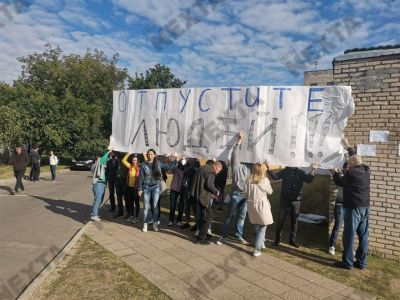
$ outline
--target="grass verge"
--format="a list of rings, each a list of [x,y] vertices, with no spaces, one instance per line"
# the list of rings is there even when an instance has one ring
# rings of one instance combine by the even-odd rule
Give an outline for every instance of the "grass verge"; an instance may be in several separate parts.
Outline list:
[[[64,261],[35,292],[31,299],[170,299],[167,295],[160,290],[141,275],[135,271],[124,262],[89,238],[88,236],[83,235],[71,252],[71,256]]]
[[[0,164],[0,180],[2,179],[6,179],[13,178],[14,176],[13,166],[12,165],[8,165]],[[41,168],[41,173],[44,172],[50,172],[50,169],[48,165],[42,165]],[[57,170],[61,170],[70,167],[66,165],[58,165],[57,168]],[[29,175],[30,167],[28,167],[25,173],[26,177],[27,176]]]

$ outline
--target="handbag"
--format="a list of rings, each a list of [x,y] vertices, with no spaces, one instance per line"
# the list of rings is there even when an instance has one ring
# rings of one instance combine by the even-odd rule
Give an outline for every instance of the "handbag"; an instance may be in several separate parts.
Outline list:
[[[160,180],[160,194],[162,194],[167,190],[167,186],[165,181],[164,180]]]

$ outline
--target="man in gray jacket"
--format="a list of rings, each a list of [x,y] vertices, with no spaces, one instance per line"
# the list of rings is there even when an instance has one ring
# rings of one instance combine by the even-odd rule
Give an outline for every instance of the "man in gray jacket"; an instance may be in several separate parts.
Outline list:
[[[238,138],[233,150],[231,157],[232,175],[232,196],[230,200],[229,205],[228,211],[222,228],[221,235],[215,244],[219,245],[223,244],[228,234],[229,228],[232,218],[235,214],[237,208],[239,212],[238,219],[236,225],[235,235],[237,240],[244,244],[248,244],[246,240],[242,238],[243,233],[243,229],[247,211],[247,202],[243,195],[243,191],[245,184],[246,180],[249,176],[251,172],[250,164],[239,163],[238,158],[239,148],[241,143],[244,136],[244,132],[240,132],[238,135]]]

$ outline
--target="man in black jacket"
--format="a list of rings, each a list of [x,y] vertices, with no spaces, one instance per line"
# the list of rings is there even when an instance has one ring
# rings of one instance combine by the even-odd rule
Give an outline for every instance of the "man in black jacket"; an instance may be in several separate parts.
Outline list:
[[[219,190],[215,186],[215,178],[218,173],[222,170],[221,162],[217,161],[212,164],[207,164],[203,166],[198,169],[194,178],[190,193],[196,200],[199,208],[201,209],[201,213],[200,224],[197,224],[200,229],[199,234],[197,238],[198,242],[202,244],[210,244],[210,241],[206,240],[206,236],[207,232],[211,225],[213,216],[212,211],[210,198],[214,198],[219,196]]]
[[[370,171],[369,167],[363,164],[361,156],[355,155],[348,158],[348,170],[344,175],[339,173],[335,168],[333,178],[336,185],[343,187],[343,206],[345,211],[344,220],[343,245],[344,249],[341,262],[334,264],[338,267],[350,270],[355,266],[360,269],[365,269],[367,262],[368,234],[370,207]],[[354,239],[356,232],[359,239],[359,245],[356,252],[356,262],[353,264],[353,257]]]
[[[311,166],[311,170],[310,174],[307,174],[302,170],[296,167],[288,167],[276,173],[272,172],[268,163],[267,166],[268,173],[273,180],[278,180],[282,179],[282,183],[281,187],[279,216],[277,225],[275,242],[272,244],[275,246],[279,246],[281,239],[281,234],[285,221],[288,210],[290,210],[291,222],[291,230],[289,240],[289,244],[297,248],[300,246],[296,243],[297,221],[300,210],[300,204],[302,197],[303,182],[311,183],[314,178],[317,166],[314,162]]]
[[[27,165],[29,164],[29,157],[26,151],[19,146],[17,146],[14,154],[11,158],[11,163],[13,166],[14,174],[16,179],[15,192],[15,193],[19,193],[19,189],[23,190],[24,192],[24,187],[22,181],[22,179],[25,173]]]
[[[106,177],[107,177],[109,192],[110,205],[111,205],[109,212],[115,211],[116,207],[115,198],[115,189],[117,177],[118,170],[120,165],[120,163],[114,152],[110,152],[110,158],[107,163],[106,173],[107,173]]]

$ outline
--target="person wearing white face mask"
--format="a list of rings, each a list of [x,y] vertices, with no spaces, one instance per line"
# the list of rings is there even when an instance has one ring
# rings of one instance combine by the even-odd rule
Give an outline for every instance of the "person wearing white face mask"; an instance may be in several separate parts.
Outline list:
[[[171,183],[170,198],[170,204],[169,221],[168,226],[173,226],[175,218],[175,214],[177,203],[178,207],[177,226],[182,226],[182,222],[184,207],[184,200],[181,194],[182,185],[183,181],[184,170],[184,166],[186,163],[186,159],[184,158],[179,161],[177,166],[172,170],[173,174],[173,178]]]

